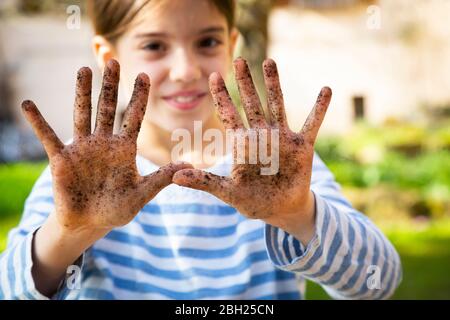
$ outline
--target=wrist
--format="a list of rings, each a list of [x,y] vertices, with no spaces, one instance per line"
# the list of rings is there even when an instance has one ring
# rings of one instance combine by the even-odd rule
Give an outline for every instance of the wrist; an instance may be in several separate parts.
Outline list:
[[[57,212],[52,212],[41,228],[44,230],[45,234],[57,243],[69,249],[73,249],[81,253],[94,244],[98,240],[104,237],[111,229],[106,228],[102,229],[97,228],[95,229],[87,227],[81,227],[76,229],[70,228],[66,228],[58,219]]]
[[[298,209],[295,214],[292,214],[287,217],[279,227],[291,235],[298,240],[305,246],[307,246],[314,236],[316,231],[315,220],[316,216],[315,199],[314,193],[310,191],[307,199],[302,207]]]
[[[76,260],[92,245],[98,240],[107,234],[108,230],[67,230],[58,222],[55,211],[49,215],[49,216],[43,225],[37,231],[34,237],[33,246],[34,262],[46,266],[49,270],[53,270],[57,273],[63,271]]]

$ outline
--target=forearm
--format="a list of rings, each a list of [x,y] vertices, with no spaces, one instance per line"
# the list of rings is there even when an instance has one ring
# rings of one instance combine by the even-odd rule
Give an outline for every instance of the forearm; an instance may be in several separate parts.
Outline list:
[[[36,232],[33,240],[32,253],[33,261],[32,274],[36,288],[39,292],[48,297],[52,296],[56,291],[66,272],[67,268],[75,262],[83,253],[88,248],[96,241],[106,235],[107,230],[97,231],[69,232],[63,229],[57,222],[55,214],[52,213],[40,229]]]

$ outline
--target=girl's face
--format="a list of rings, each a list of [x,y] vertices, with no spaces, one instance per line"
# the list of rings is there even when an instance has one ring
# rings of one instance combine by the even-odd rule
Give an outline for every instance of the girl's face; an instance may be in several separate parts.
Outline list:
[[[149,121],[168,131],[180,128],[192,130],[194,120],[206,122],[214,115],[214,108],[208,85],[208,78],[211,73],[217,71],[225,78],[231,62],[233,49],[236,37],[234,32],[230,34],[226,19],[208,0],[189,0],[175,1],[171,0],[156,3],[152,1],[139,23],[133,27],[118,40],[115,50],[118,60],[121,64],[121,75],[122,87],[127,89],[127,98],[130,98],[135,77],[140,72],[145,72],[150,76],[151,82],[150,96],[144,121]]]

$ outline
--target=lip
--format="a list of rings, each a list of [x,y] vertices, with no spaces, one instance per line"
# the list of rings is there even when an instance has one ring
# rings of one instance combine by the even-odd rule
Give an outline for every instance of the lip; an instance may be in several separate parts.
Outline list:
[[[185,91],[178,91],[173,94],[161,97],[165,101],[171,106],[179,110],[189,110],[193,109],[199,105],[203,99],[207,94],[207,92],[198,90],[189,90]],[[180,101],[180,99],[184,99],[184,101]]]

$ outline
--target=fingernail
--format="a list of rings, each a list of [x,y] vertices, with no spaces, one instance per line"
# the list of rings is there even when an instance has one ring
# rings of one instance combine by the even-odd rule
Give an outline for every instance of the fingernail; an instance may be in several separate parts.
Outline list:
[[[30,100],[24,100],[22,103],[22,108],[26,111],[28,111],[30,108],[32,104],[32,101]]]

